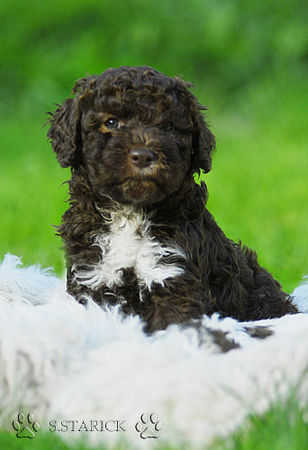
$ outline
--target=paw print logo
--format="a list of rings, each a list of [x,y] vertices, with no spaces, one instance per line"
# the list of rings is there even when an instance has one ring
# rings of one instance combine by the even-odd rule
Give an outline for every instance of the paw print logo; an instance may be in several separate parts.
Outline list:
[[[156,413],[146,414],[148,413],[143,413],[140,418],[140,421],[137,422],[135,426],[136,431],[140,433],[140,437],[143,439],[152,438],[158,438],[159,436],[158,432],[162,429],[163,423],[162,421],[158,419],[158,417]]]
[[[17,432],[16,435],[19,438],[25,438],[32,439],[35,437],[35,433],[39,431],[40,427],[39,423],[35,420],[34,416],[31,412],[26,415],[22,413],[18,413],[17,419],[12,422],[13,429]]]

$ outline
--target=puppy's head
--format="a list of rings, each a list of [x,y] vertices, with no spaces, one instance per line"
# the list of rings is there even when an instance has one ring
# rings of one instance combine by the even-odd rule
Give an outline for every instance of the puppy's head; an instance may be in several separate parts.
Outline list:
[[[102,75],[80,79],[73,88],[74,98],[66,99],[51,116],[48,136],[51,140],[53,148],[62,167],[70,166],[75,169],[81,166],[85,168],[90,183],[97,196],[108,196],[117,202],[147,205],[159,202],[180,189],[183,182],[189,178],[193,181],[193,173],[202,170],[207,173],[211,167],[211,153],[215,145],[214,137],[207,126],[200,111],[204,109],[188,89],[191,85],[177,78],[170,78],[147,66],[138,67],[121,67],[117,69],[108,69]]]

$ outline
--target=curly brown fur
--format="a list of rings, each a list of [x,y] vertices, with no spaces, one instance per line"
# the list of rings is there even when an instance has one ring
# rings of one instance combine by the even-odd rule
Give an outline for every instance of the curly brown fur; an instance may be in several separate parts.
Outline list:
[[[48,135],[61,167],[71,167],[72,177],[69,183],[70,205],[58,230],[64,242],[67,258],[67,290],[80,302],[85,303],[90,297],[100,304],[119,304],[124,313],[140,315],[145,322],[147,332],[165,328],[171,323],[181,323],[215,312],[241,320],[251,320],[276,317],[297,311],[279,285],[267,271],[259,266],[254,252],[233,242],[226,237],[206,208],[207,189],[205,184],[197,185],[194,181],[193,174],[200,171],[207,172],[211,169],[211,155],[215,145],[215,140],[201,113],[204,109],[189,90],[190,85],[178,78],[170,78],[147,66],[110,69],[101,74],[78,80],[73,90],[74,97],[64,101],[51,116]]]

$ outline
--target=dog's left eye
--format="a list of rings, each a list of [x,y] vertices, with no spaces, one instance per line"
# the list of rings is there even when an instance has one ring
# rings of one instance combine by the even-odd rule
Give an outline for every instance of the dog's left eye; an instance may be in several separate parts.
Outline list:
[[[110,118],[105,122],[105,126],[109,129],[115,129],[119,128],[120,123],[119,122],[117,119],[113,118]]]

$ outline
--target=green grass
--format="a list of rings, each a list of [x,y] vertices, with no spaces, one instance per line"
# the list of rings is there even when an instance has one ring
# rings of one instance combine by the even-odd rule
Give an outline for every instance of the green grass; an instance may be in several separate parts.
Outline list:
[[[2,255],[8,252],[21,256],[26,264],[41,263],[44,267],[53,266],[59,274],[64,270],[63,255],[60,249],[61,243],[59,238],[55,237],[55,230],[52,224],[59,224],[62,212],[66,209],[66,186],[61,185],[69,176],[69,172],[59,169],[46,139],[46,130],[43,126],[45,118],[37,117],[35,121],[30,121],[26,115],[7,119],[0,124],[1,154],[0,158],[1,170],[0,186],[2,211],[0,228],[1,232],[0,254]]]
[[[213,450],[270,450],[301,450],[307,447],[308,438],[307,413],[301,410],[294,399],[290,398],[286,404],[278,403],[263,416],[258,416],[254,415],[249,418],[248,423],[228,439],[220,443],[218,442],[213,446]]]
[[[63,441],[57,436],[51,433],[41,432],[39,431],[36,436],[32,439],[22,438],[21,439],[17,438],[15,432],[1,431],[0,434],[0,448],[4,450],[90,450],[90,447],[82,442],[72,443],[68,444]],[[99,449],[104,450],[105,447],[100,446]]]

